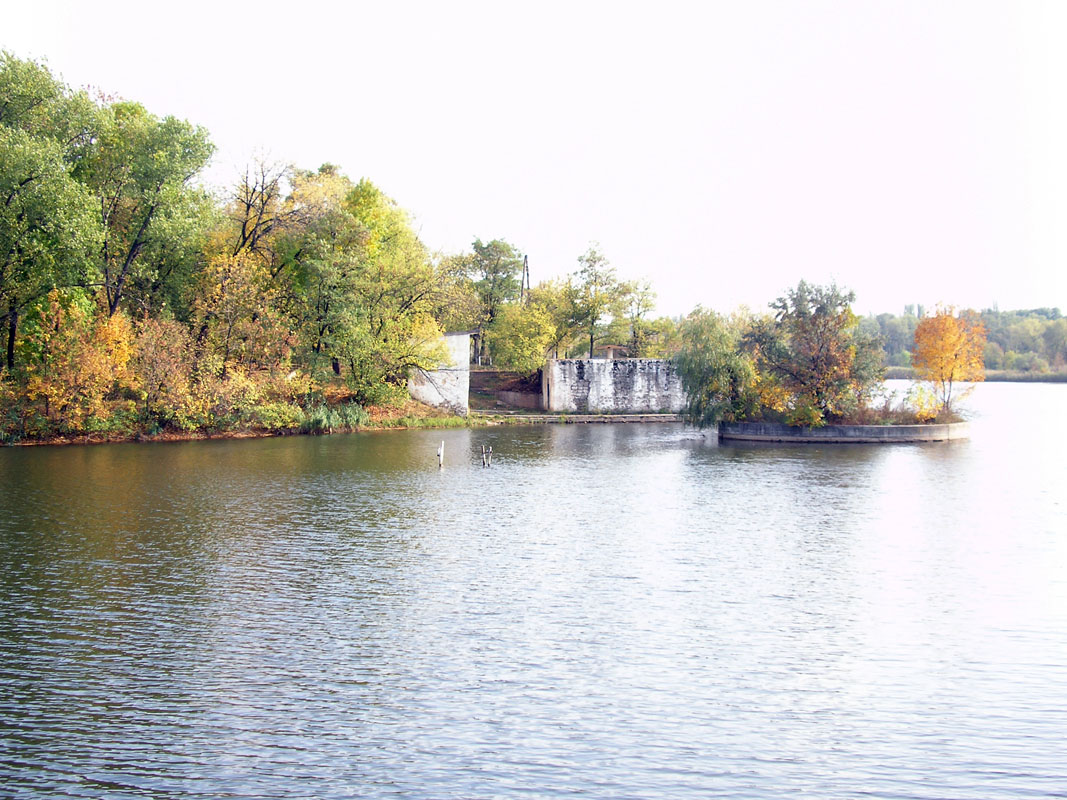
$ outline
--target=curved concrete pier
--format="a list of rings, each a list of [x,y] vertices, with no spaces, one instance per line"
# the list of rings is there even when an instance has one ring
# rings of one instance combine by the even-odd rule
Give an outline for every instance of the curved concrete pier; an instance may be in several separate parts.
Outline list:
[[[737,441],[807,443],[897,443],[949,441],[969,438],[969,423],[914,425],[828,425],[816,428],[791,426],[775,423],[749,422],[720,422],[718,428],[719,439],[725,441]]]

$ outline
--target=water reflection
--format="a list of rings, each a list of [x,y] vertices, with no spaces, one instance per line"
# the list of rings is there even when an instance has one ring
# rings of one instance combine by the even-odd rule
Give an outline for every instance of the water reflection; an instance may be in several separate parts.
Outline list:
[[[0,748],[0,782],[13,796],[339,797],[392,794],[417,797],[583,796],[762,796],[990,797],[1049,796],[1062,789],[1062,725],[1067,709],[1067,562],[1064,539],[1062,433],[1023,443],[1003,432],[1005,407],[1057,408],[1066,387],[1014,387],[1026,396],[1005,397],[1000,386],[980,386],[972,441],[932,446],[726,447],[681,426],[550,426],[161,445],[0,451]],[[481,468],[481,445],[494,447],[494,467]],[[444,440],[445,469],[437,469],[436,448]]]

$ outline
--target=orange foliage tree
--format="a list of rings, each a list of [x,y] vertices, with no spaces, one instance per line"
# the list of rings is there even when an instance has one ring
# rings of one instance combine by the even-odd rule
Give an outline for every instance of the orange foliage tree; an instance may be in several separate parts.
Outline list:
[[[984,365],[983,354],[986,337],[986,331],[977,314],[968,311],[957,315],[954,308],[939,306],[935,314],[920,320],[915,331],[912,363],[919,378],[931,384],[943,414],[951,413],[951,403],[965,396],[974,386],[961,393],[957,392],[959,382],[976,382],[984,380]]]

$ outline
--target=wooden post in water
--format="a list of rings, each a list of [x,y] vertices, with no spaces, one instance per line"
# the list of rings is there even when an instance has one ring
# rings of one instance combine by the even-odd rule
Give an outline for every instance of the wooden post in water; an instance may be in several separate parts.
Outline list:
[[[437,454],[439,462],[439,468],[443,468],[444,443],[444,441],[442,441],[437,451]]]

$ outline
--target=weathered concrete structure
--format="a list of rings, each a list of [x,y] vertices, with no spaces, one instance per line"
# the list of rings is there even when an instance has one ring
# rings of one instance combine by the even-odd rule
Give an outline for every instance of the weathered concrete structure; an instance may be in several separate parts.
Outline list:
[[[496,393],[499,400],[507,405],[512,407],[535,411],[539,411],[543,410],[542,399],[541,395],[533,393],[501,390]]]
[[[968,423],[908,425],[828,425],[818,428],[789,426],[783,424],[759,422],[720,422],[718,428],[719,438],[724,441],[782,442],[805,443],[889,443],[932,442],[970,438]]]
[[[448,353],[447,358],[436,370],[428,371],[418,370],[411,375],[408,382],[409,391],[412,397],[429,405],[444,409],[466,417],[469,411],[469,386],[470,336],[469,332],[444,333],[443,341]]]
[[[669,360],[659,359],[560,359],[548,361],[543,369],[542,390],[543,409],[552,412],[587,413],[645,413],[664,412],[677,413],[685,409],[686,399],[679,375]]]

